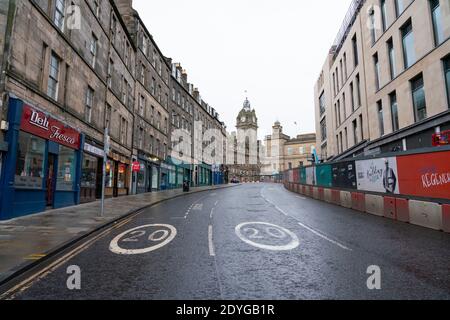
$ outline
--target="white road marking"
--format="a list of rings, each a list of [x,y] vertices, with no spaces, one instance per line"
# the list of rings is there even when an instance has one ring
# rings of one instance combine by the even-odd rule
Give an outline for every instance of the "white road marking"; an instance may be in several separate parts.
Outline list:
[[[314,229],[302,223],[296,218],[293,216],[291,216],[286,212],[271,201],[262,195],[262,191],[261,193],[262,197],[270,204],[274,206],[276,210],[277,210],[284,215],[292,218],[298,221],[298,224],[309,231],[325,240],[330,241],[328,242],[332,243],[345,250],[352,251],[354,251],[353,250],[342,244],[336,241],[331,239],[324,233]]]
[[[197,211],[202,211],[203,209],[203,204],[201,203],[197,204],[195,204],[193,208],[192,209],[192,210]]]
[[[109,249],[114,253],[124,255],[130,255],[143,254],[151,252],[161,248],[170,243],[175,237],[177,233],[176,228],[171,225],[157,224],[153,224],[149,225],[145,225],[134,228],[126,231],[122,233],[117,236],[111,241]],[[152,246],[146,248],[140,249],[124,249],[119,246],[118,242],[125,236],[130,233],[132,233],[140,229],[147,228],[150,227],[159,227],[166,228],[170,230],[170,232],[167,232],[167,238],[162,242]],[[151,239],[148,240],[151,241]]]
[[[340,243],[336,241],[329,238],[329,237],[322,233],[313,229],[310,227],[299,222],[298,224],[302,227],[306,229],[320,237],[336,245],[345,250],[351,251],[353,250]]]
[[[211,211],[210,215],[210,219],[212,219],[214,214],[215,208],[212,208]]]
[[[298,247],[300,243],[298,237],[291,231],[279,226],[273,224],[262,222],[247,222],[236,226],[235,230],[236,234],[240,239],[246,243],[255,247],[267,250],[274,251],[287,251],[292,250]],[[281,234],[285,234],[291,238],[291,240],[288,244],[284,245],[268,245],[255,242],[251,240],[241,232],[244,231],[253,231],[253,234],[248,237],[255,239],[264,239],[264,236],[258,236],[259,230],[255,228],[244,228],[244,227],[254,225],[262,225],[270,228],[266,228],[266,233],[273,236],[273,232],[268,230],[277,230]],[[280,239],[280,237],[278,236],[274,238]]]
[[[209,225],[208,232],[209,250],[209,252],[210,256],[215,257],[215,253],[213,241],[213,229],[212,225]]]
[[[301,196],[296,196],[299,198],[303,200],[308,200],[306,198]]]

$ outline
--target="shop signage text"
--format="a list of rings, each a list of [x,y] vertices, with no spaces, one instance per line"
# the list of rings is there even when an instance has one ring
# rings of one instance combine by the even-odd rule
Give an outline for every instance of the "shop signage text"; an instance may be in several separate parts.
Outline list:
[[[97,147],[91,145],[87,143],[84,144],[84,149],[85,151],[103,158],[105,154],[103,150]]]
[[[24,105],[21,124],[21,130],[22,130],[35,135],[58,143],[74,149],[79,149],[80,145],[80,133],[74,129],[68,127],[61,122],[48,116],[42,112],[34,109],[30,106]]]

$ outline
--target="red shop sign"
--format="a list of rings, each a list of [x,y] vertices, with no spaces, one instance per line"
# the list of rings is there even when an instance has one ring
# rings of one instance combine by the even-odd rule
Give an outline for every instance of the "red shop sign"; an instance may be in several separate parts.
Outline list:
[[[48,116],[48,115],[35,109],[28,105],[24,105],[21,123],[21,130],[66,146],[71,148],[78,149],[80,148],[80,133],[74,129],[67,126],[61,122]]]
[[[132,171],[135,172],[139,172],[141,168],[140,162],[135,161],[134,163],[133,161],[132,167]]]

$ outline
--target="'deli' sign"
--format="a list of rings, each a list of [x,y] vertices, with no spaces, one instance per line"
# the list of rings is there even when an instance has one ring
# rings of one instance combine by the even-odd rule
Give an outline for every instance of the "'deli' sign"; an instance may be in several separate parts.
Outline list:
[[[24,105],[21,123],[21,130],[43,138],[66,146],[75,149],[80,149],[80,133],[76,130],[49,116],[43,112],[36,109],[28,105]]]

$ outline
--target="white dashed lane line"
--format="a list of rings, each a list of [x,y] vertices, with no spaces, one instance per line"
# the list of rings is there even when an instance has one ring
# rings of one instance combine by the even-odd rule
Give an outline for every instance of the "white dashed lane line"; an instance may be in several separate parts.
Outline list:
[[[316,235],[329,242],[345,250],[352,251],[354,251],[343,244],[330,238],[331,237],[325,234],[325,233],[318,230],[312,228],[300,222],[300,220],[293,216],[288,214],[288,213],[279,207],[274,203],[264,196],[261,189],[261,196],[278,211],[284,215],[294,219],[298,222],[299,226],[300,226]]]
[[[209,249],[209,253],[211,257],[215,257],[215,253],[213,241],[213,229],[212,225],[209,225],[208,230]]]

